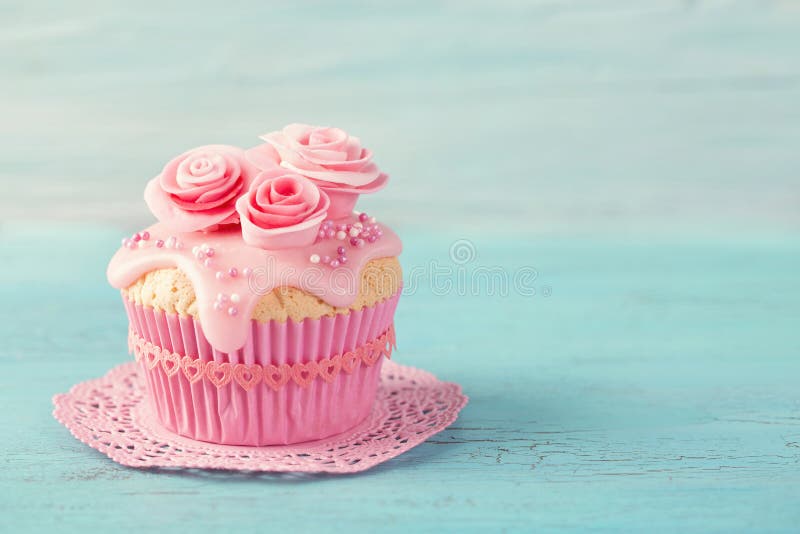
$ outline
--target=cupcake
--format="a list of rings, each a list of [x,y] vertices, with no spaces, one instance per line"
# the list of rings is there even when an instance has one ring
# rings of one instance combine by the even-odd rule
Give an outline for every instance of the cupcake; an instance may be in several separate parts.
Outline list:
[[[394,342],[393,316],[401,292],[400,240],[392,230],[366,213],[353,211],[358,195],[382,189],[387,180],[358,139],[339,129],[294,124],[262,137],[266,142],[247,151],[228,145],[207,145],[174,157],[145,188],[145,201],[159,222],[124,240],[108,266],[108,281],[121,291],[129,322],[129,345],[145,377],[152,410],[164,427],[188,438],[222,444],[259,446],[297,443],[325,438],[355,427],[369,415],[375,399],[383,357],[390,357]]]

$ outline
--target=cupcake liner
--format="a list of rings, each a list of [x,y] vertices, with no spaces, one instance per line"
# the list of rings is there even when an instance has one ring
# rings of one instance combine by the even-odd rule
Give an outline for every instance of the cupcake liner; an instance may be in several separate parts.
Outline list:
[[[458,384],[443,382],[428,372],[386,361],[383,366],[374,406],[368,417],[361,423],[342,433],[317,441],[261,447],[221,445],[197,441],[178,435],[163,427],[146,401],[148,395],[141,365],[131,362],[114,367],[105,376],[77,383],[68,392],[54,396],[54,416],[79,440],[124,466],[149,469],[156,474],[161,467],[172,473],[175,469],[207,469],[249,472],[319,473],[342,474],[364,471],[400,455],[441,431],[455,420],[468,400]],[[409,466],[435,452],[431,449],[421,452]]]
[[[159,421],[169,430],[192,439],[222,444],[258,446],[297,443],[325,438],[348,430],[366,418],[372,408],[380,375],[382,357],[371,364],[350,365],[347,370],[323,377],[310,372],[320,360],[329,364],[331,358],[358,351],[390,329],[399,297],[399,290],[395,295],[375,305],[336,316],[285,322],[271,321],[264,323],[251,320],[251,330],[243,347],[235,352],[225,353],[214,349],[203,334],[202,327],[194,318],[165,313],[123,298],[133,334],[163,349],[169,362],[151,366],[145,357],[141,365],[151,405]],[[192,365],[205,366],[203,376],[192,374]],[[297,375],[287,377],[289,366]],[[263,368],[267,376],[258,376]]]

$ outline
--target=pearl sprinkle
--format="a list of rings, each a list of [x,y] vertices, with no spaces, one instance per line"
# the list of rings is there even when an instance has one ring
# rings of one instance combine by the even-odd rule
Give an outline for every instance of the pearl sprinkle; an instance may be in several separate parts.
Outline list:
[[[228,315],[232,317],[237,315],[239,311],[237,304],[242,300],[238,294],[234,293],[229,296],[223,293],[219,293],[216,298],[213,304],[213,310],[220,312],[225,311]],[[229,307],[228,303],[232,304]]]
[[[146,231],[138,232],[129,237],[123,238],[121,242],[122,246],[131,250],[146,248],[150,245],[147,244],[151,241],[151,235],[149,231],[145,230]],[[153,245],[157,248],[181,249],[183,245],[176,237],[170,236],[166,241],[162,239],[157,239],[153,241]]]
[[[214,260],[212,259],[215,255],[215,250],[205,243],[198,246],[194,246],[192,249],[192,254],[198,262],[199,262],[207,268],[212,268],[214,265]]]
[[[383,232],[374,218],[363,212],[357,215],[357,221],[350,223],[341,223],[334,225],[333,221],[329,220],[323,222],[318,233],[318,242],[333,237],[338,241],[345,243],[336,247],[336,257],[314,253],[309,256],[309,262],[313,264],[321,264],[328,265],[334,269],[348,262],[347,251],[347,244],[352,248],[361,249],[368,244],[373,244],[382,237]]]

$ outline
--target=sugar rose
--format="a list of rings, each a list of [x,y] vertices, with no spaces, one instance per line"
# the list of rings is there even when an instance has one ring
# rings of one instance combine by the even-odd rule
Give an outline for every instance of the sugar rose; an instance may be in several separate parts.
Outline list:
[[[327,194],[308,179],[281,167],[259,173],[252,182],[248,190],[235,204],[240,220],[243,238],[246,243],[266,249],[276,249],[305,246],[311,244],[315,241],[321,223],[326,218],[330,202]]]
[[[145,190],[145,200],[152,213],[174,232],[187,232],[213,229],[218,225],[236,223],[240,220],[236,208],[236,200],[248,187],[258,171],[256,167],[247,161],[243,150],[234,146],[222,145],[207,145],[190,150],[171,160],[157,177],[150,181]]]
[[[332,218],[343,217],[351,213],[359,195],[374,192],[384,187],[388,180],[388,176],[380,171],[376,164],[372,161],[372,152],[362,146],[359,139],[338,128],[313,126],[302,124],[291,124],[279,131],[260,136],[267,144],[248,151],[248,158],[259,166],[277,163],[283,167],[312,180],[329,195],[331,201],[330,214]]]

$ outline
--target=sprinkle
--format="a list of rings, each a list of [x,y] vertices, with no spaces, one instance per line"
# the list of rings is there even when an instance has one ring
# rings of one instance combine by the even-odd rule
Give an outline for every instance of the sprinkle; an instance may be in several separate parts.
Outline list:
[[[127,238],[122,238],[121,243],[121,244],[123,247],[127,247],[130,240],[130,239],[126,237]]]
[[[346,249],[342,246],[339,246],[337,249],[337,253],[338,255],[342,255],[346,253]]]
[[[368,216],[365,212],[363,212],[359,214],[359,221],[362,222],[362,223],[367,221],[369,217]]]
[[[182,242],[176,239],[174,246],[175,249],[182,249],[184,245],[183,244]]]
[[[325,233],[325,237],[330,238],[334,237],[335,233],[333,229],[327,229]]]
[[[214,249],[209,247],[205,251],[206,256],[211,257],[212,257],[215,255],[215,251]]]
[[[309,257],[309,261],[313,264],[318,264],[320,261],[320,256],[317,254],[313,254]]]
[[[348,258],[345,256],[340,256],[338,259],[339,263],[342,264],[342,265],[347,263],[348,262]]]
[[[141,239],[145,241],[149,240],[150,238],[150,233],[147,231],[143,231],[141,234]]]
[[[216,300],[220,302],[227,302],[228,298],[228,296],[227,295],[223,293],[219,293]]]
[[[235,303],[239,303],[240,301],[240,295],[236,293],[232,293],[230,297],[231,302]]]
[[[360,234],[360,230],[359,229],[354,227],[350,230],[349,234],[351,237],[355,237],[359,235]]]
[[[331,261],[331,257],[326,255],[322,257],[321,262],[324,264],[329,264]]]
[[[369,221],[371,224],[375,224],[376,223],[376,219],[375,217],[371,217],[370,216]]]
[[[326,236],[326,231],[322,229],[320,229],[318,233],[318,237],[324,239]]]
[[[249,277],[252,273],[252,269],[248,267],[245,267],[242,271],[242,272],[245,277]]]
[[[217,311],[221,311],[223,308],[223,304],[219,301],[215,301],[213,305],[214,310]]]
[[[377,235],[370,235],[367,239],[367,241],[370,243],[374,243],[376,240],[377,242],[378,237]]]
[[[168,248],[172,248],[176,247],[177,241],[177,240],[174,236],[170,236],[167,240],[166,243],[166,247]]]
[[[159,239],[155,241],[155,244],[157,248],[163,248],[164,244],[164,241],[160,239]]]
[[[191,251],[194,256],[198,256],[196,255],[200,252],[200,248],[198,246],[194,246]]]
[[[344,230],[339,230],[336,234],[335,236],[337,240],[344,240],[347,236],[347,235]]]
[[[213,263],[213,262],[212,258],[208,257],[207,259],[206,257],[203,263],[206,268],[208,268],[212,267]]]
[[[202,243],[199,248],[204,251],[209,249],[209,245],[206,243]]]
[[[223,280],[225,276],[225,274],[221,271],[217,271],[215,274],[216,279],[219,281]]]
[[[353,224],[353,226],[354,228],[363,229],[363,226],[362,222],[357,222]]]
[[[229,316],[236,316],[238,313],[238,309],[236,308],[238,307],[232,306],[228,308],[227,312]]]
[[[235,267],[231,267],[228,272],[229,276],[232,278],[236,278],[238,275],[238,269]]]
[[[146,244],[144,241],[140,241],[137,243],[138,247],[139,248],[143,248],[147,245]]]
[[[330,267],[335,269],[335,268],[339,267],[340,263],[338,260],[332,260],[330,263]]]
[[[135,242],[139,242],[141,239],[142,238],[140,232],[139,234],[138,232],[133,235],[132,240]]]
[[[205,254],[202,250],[198,250],[195,254],[195,256],[198,260],[202,260],[205,258]]]
[[[356,245],[354,245],[358,248],[363,248],[365,244],[365,241],[362,239],[357,239],[356,241]]]

